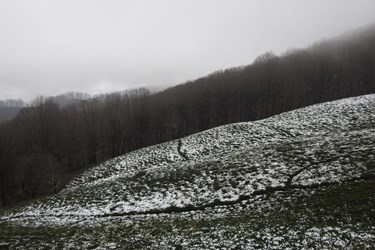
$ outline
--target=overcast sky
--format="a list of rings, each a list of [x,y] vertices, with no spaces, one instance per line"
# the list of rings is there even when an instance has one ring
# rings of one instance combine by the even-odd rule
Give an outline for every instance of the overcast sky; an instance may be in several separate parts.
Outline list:
[[[217,70],[251,63],[258,55],[268,51],[273,51],[278,54],[291,48],[305,47],[317,40],[330,37],[375,21],[375,0],[369,0],[218,0],[136,0],[132,1],[120,0],[47,0],[43,1],[31,0],[0,0],[0,99],[21,98],[28,101],[38,95],[55,95],[69,91],[81,91],[93,94],[143,86],[174,85],[206,75]]]

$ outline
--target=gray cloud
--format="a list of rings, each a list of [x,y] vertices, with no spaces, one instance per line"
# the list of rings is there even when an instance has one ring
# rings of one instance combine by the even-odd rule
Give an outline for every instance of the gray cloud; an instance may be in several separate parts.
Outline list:
[[[293,47],[304,47],[317,40],[336,35],[348,30],[362,26],[374,21],[375,0],[313,0],[286,0],[282,1],[260,0],[199,0],[180,1],[170,0],[149,1],[143,0],[126,1],[114,0],[62,0],[58,1],[44,0],[1,0],[0,5],[0,99],[11,98],[23,98],[29,100],[39,94],[54,95],[67,91],[83,91],[91,93],[125,89],[130,87],[154,85],[173,85],[202,76],[219,69],[251,63],[257,55],[269,50],[279,53]]]

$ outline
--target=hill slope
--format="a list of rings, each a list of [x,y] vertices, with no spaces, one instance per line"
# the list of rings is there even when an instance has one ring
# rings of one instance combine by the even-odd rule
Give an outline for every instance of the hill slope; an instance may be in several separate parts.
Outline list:
[[[0,245],[17,247],[21,246],[70,247],[95,248],[200,248],[302,248],[370,248],[375,246],[375,188],[375,95],[368,95],[316,105],[282,114],[261,121],[225,125],[174,141],[139,150],[105,162],[87,171],[75,179],[60,193],[5,212],[0,218]]]

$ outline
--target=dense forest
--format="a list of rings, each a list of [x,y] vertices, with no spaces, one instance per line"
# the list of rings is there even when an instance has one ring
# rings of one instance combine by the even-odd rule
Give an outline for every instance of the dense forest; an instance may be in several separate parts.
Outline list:
[[[375,92],[375,27],[364,30],[356,31],[337,38],[320,42],[306,49],[293,50],[279,56],[269,52],[260,56],[250,65],[216,72],[205,77],[152,94],[146,88],[92,98],[61,107],[52,99],[38,97],[29,107],[23,108],[13,120],[0,124],[0,206],[6,206],[19,201],[58,191],[68,180],[82,169],[108,159],[136,149],[174,139],[220,125],[236,122],[256,120],[286,111],[320,102]]]

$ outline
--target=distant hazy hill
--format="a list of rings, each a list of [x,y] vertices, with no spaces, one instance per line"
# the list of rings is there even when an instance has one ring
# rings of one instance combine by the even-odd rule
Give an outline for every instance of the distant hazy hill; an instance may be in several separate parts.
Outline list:
[[[9,99],[7,100],[0,100],[0,123],[4,121],[10,120],[14,118],[20,111],[23,107],[29,105],[22,100],[18,99]],[[57,96],[47,97],[47,98],[51,99],[56,103],[58,104],[60,108],[79,103],[80,101],[88,99],[92,97],[89,94],[77,92],[68,92]]]
[[[10,120],[14,118],[19,112],[21,108],[13,107],[0,107],[0,123],[4,121]]]
[[[90,99],[91,97],[90,95],[86,93],[76,92],[68,92],[63,94],[51,97],[48,97],[51,99],[56,103],[58,104],[60,108],[62,108],[71,105],[76,104],[84,100]]]
[[[76,178],[58,194],[9,210],[0,217],[0,246],[9,247],[81,248],[170,249],[256,248],[267,249],[370,249],[375,247],[375,210],[374,206],[375,194],[375,95],[367,95],[307,107],[254,122],[239,123],[222,126],[174,141],[146,148],[112,159],[85,172]]]
[[[0,100],[0,123],[4,121],[13,119],[18,113],[21,109],[21,108],[25,107],[26,104],[21,100],[19,99],[9,99],[5,100]]]

